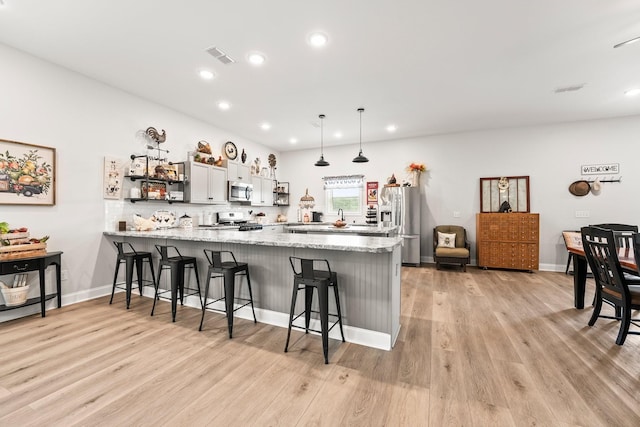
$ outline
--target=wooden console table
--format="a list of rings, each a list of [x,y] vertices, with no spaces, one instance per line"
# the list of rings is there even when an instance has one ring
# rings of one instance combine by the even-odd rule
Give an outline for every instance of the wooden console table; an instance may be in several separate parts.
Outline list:
[[[23,273],[33,271],[38,271],[39,275],[39,279],[40,297],[30,298],[24,304],[17,306],[12,306],[0,305],[0,312],[23,307],[40,303],[41,307],[41,315],[45,318],[45,302],[57,296],[57,307],[61,309],[61,254],[64,252],[49,252],[43,255],[13,259],[0,260],[0,276],[5,275]],[[50,264],[54,264],[56,269],[56,293],[45,295],[45,271]]]

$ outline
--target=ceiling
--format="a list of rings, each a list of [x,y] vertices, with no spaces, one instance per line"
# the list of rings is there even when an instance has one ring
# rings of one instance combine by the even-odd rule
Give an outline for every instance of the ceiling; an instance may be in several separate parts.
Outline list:
[[[636,0],[483,0],[327,0],[315,2],[299,0],[190,0],[186,2],[159,0],[74,1],[70,0],[0,0],[0,42],[204,121],[229,132],[282,151],[317,147],[320,141],[319,114],[324,114],[324,145],[358,143],[359,119],[357,108],[362,107],[362,139],[366,153],[366,142],[475,130],[583,120],[640,114],[640,99],[623,96],[626,90],[640,86],[640,42],[615,49],[613,45],[640,35],[640,3]],[[327,34],[330,42],[323,48],[312,48],[306,37],[317,29]],[[215,45],[237,62],[226,66],[205,51]],[[245,56],[252,51],[265,53],[267,60],[260,68],[250,65]],[[217,74],[213,80],[203,81],[197,73],[206,68]],[[231,103],[231,109],[222,112],[216,105],[221,99]],[[571,86],[583,86],[581,90],[555,92]],[[398,126],[393,134],[384,130],[389,123]],[[264,121],[272,125],[267,132],[259,127]],[[344,135],[339,140],[333,135],[339,130]]]

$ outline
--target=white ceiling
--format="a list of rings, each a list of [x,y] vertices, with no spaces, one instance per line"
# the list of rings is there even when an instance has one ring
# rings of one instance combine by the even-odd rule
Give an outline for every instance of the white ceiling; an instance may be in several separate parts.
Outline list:
[[[385,0],[327,0],[314,2],[301,0],[109,0],[0,0],[0,42],[142,97],[203,120],[219,128],[282,151],[319,146],[318,114],[324,113],[324,144],[329,145],[358,142],[359,122],[357,107],[363,107],[363,144],[373,141],[473,130],[581,120],[640,114],[640,98],[624,97],[624,90],[640,86],[640,43],[614,49],[612,45],[640,35],[640,2],[636,0]],[[321,50],[308,46],[306,36],[316,29],[329,35],[329,44]],[[204,51],[216,45],[238,62],[224,65]],[[260,69],[247,64],[246,53],[257,50],[267,55],[267,61]],[[202,67],[213,70],[218,77],[206,83],[196,74]],[[582,90],[555,94],[557,88],[585,84]],[[222,112],[215,106],[220,99],[230,101],[232,109]],[[393,122],[399,129],[391,136],[384,128]],[[266,120],[273,128],[265,132],[258,126]],[[339,141],[332,135],[339,130],[345,135]],[[292,136],[300,141],[293,146],[289,141]]]

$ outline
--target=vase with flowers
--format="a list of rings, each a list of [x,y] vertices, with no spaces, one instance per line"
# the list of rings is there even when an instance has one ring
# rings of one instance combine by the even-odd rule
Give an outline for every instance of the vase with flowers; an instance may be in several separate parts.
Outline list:
[[[412,163],[406,168],[409,173],[411,186],[419,186],[419,182],[421,173],[426,171],[426,166],[422,163]]]

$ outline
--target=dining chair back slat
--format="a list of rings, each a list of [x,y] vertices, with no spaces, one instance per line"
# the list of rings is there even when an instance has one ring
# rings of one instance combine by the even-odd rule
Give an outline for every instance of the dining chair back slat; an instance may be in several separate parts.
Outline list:
[[[621,320],[620,329],[615,343],[622,346],[628,333],[638,333],[629,331],[629,327],[632,322],[631,311],[640,308],[640,292],[630,290],[618,257],[618,249],[616,245],[616,236],[613,230],[592,226],[581,228],[583,245],[586,258],[593,273],[596,284],[596,294],[593,313],[588,326],[593,326],[599,317],[610,318]],[[614,306],[616,310],[616,317],[600,315],[603,300]]]

